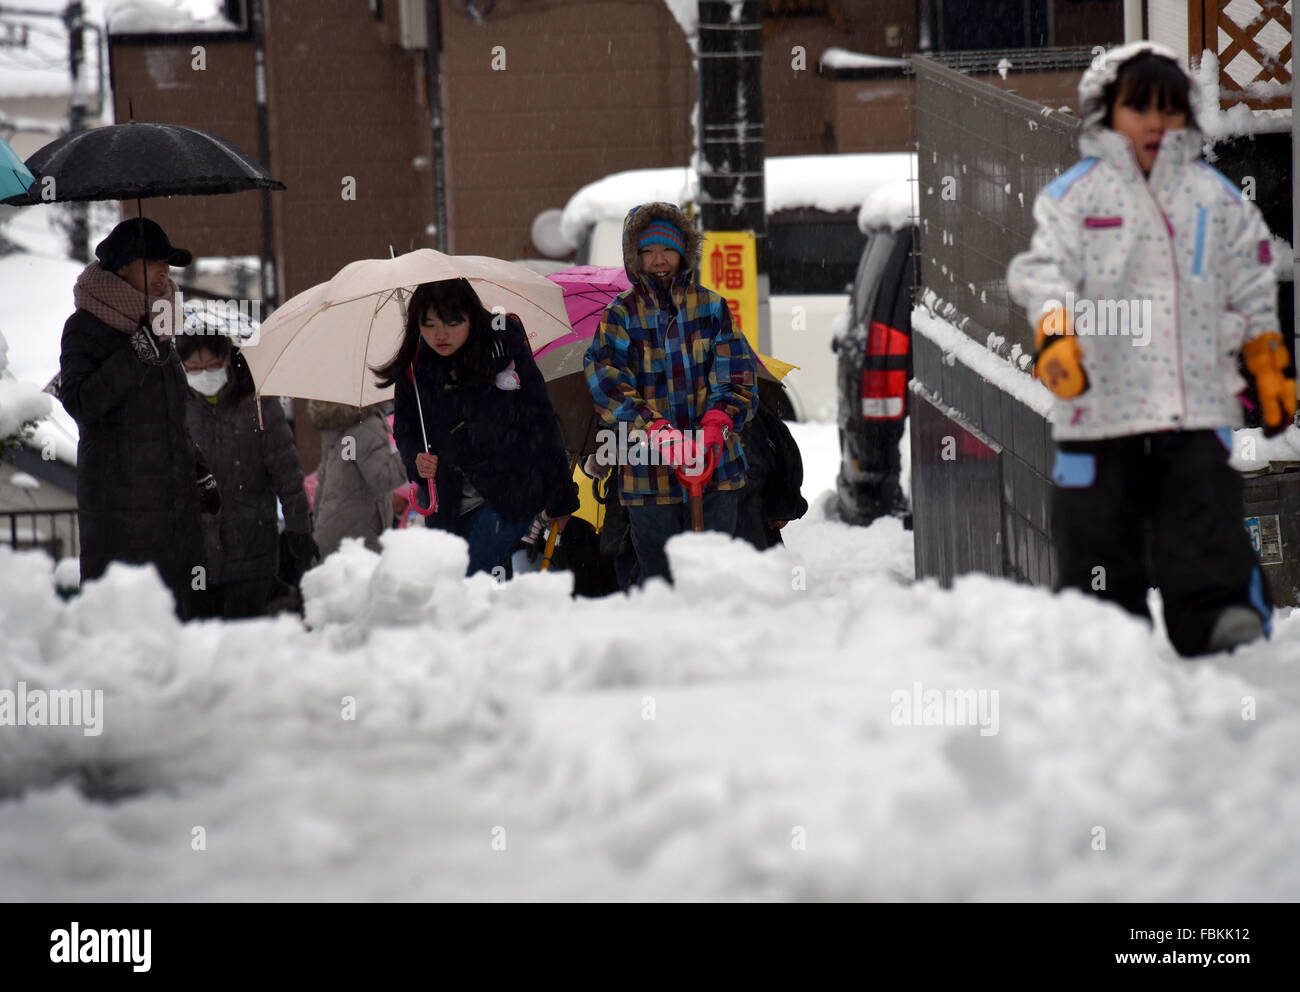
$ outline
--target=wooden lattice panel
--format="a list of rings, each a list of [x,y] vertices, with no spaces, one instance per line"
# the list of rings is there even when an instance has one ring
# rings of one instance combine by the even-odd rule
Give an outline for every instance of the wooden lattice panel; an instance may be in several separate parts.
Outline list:
[[[1214,0],[1206,5],[1212,8],[1218,57],[1221,107],[1226,109],[1241,102],[1254,109],[1278,109],[1291,107],[1292,60],[1291,3],[1277,0]]]

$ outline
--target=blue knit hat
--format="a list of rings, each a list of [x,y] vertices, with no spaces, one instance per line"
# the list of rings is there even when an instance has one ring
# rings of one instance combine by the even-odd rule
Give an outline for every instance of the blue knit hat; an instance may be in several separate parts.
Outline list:
[[[685,240],[682,231],[670,222],[660,218],[651,221],[644,230],[637,244],[638,251],[650,245],[661,244],[676,250],[680,255],[685,256]]]

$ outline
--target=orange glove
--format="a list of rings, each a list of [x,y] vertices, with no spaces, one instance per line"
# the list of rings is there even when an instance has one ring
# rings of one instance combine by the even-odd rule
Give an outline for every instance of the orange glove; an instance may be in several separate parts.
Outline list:
[[[1037,353],[1034,366],[1035,375],[1055,394],[1064,399],[1072,399],[1087,390],[1089,384],[1087,375],[1082,366],[1082,351],[1068,316],[1062,306],[1044,313],[1040,319],[1036,335]]]
[[[1294,421],[1297,407],[1297,389],[1295,379],[1286,377],[1283,372],[1290,364],[1290,357],[1279,332],[1268,332],[1249,341],[1242,348],[1245,365],[1254,379],[1261,408],[1263,425],[1266,436],[1271,436],[1284,430]]]

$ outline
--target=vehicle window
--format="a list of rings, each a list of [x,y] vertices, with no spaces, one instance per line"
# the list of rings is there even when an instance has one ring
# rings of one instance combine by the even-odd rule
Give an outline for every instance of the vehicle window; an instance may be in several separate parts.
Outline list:
[[[853,219],[844,222],[796,223],[771,223],[768,230],[770,275],[770,292],[774,295],[841,294],[850,291],[866,239]]]
[[[888,265],[897,237],[894,232],[881,230],[872,236],[867,250],[863,253],[863,260],[855,282],[853,295],[854,307],[853,313],[855,326],[865,325],[881,289],[881,278]]]
[[[861,323],[867,310],[868,296],[865,274],[867,270],[869,257],[873,243],[868,235],[869,239],[862,253],[857,272],[854,279],[851,303],[851,313],[853,323]]]

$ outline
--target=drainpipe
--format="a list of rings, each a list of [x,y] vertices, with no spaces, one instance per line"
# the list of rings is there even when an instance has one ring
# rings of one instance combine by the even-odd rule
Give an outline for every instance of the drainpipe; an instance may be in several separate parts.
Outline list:
[[[1125,44],[1144,39],[1143,27],[1143,0],[1123,0],[1124,40]]]

